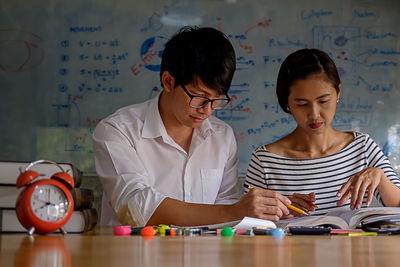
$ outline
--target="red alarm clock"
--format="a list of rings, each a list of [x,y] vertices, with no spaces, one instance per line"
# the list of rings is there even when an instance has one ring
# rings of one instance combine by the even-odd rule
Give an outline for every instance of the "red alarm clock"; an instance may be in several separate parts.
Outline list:
[[[16,188],[27,186],[19,195],[16,202],[16,214],[19,221],[28,231],[31,236],[35,232],[41,234],[53,232],[59,229],[64,235],[66,232],[62,227],[65,225],[71,216],[74,209],[73,200],[70,190],[74,187],[74,180],[68,173],[64,172],[63,168],[58,164],[52,161],[46,160],[39,160],[29,164],[21,173],[17,179]],[[52,164],[59,168],[61,171],[53,174],[50,178],[39,179],[39,173],[29,169],[40,163]]]

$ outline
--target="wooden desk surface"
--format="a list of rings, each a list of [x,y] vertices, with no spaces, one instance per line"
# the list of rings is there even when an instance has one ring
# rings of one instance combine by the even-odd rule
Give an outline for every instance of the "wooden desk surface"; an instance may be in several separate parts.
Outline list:
[[[366,236],[358,237],[336,236],[285,236],[281,242],[277,242],[270,236],[235,236],[231,238],[210,235],[197,237],[180,236],[176,237],[165,237],[157,236],[150,240],[146,240],[140,236],[112,236],[112,228],[100,228],[93,232],[81,235],[77,234],[38,236],[30,237],[24,234],[0,234],[0,266],[44,266],[81,266],[85,267],[94,266],[115,266],[119,267],[128,266],[204,266],[208,267],[221,266],[280,266],[284,267],[297,266],[321,266],[325,267],[336,266],[344,267],[349,266],[362,266],[391,267],[400,266],[400,235],[386,236]]]

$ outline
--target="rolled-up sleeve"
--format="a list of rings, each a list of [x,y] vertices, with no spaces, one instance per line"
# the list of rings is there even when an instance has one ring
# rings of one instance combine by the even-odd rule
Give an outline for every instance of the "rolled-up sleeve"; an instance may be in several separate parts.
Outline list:
[[[151,185],[154,180],[147,172],[142,161],[136,153],[135,145],[122,130],[106,121],[101,121],[96,128],[93,134],[93,141],[94,157],[96,169],[102,184],[105,195],[116,214],[120,224],[145,225],[156,209],[166,196],[155,190]]]

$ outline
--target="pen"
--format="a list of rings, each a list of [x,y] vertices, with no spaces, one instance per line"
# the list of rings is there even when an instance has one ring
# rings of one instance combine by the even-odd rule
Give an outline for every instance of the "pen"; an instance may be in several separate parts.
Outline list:
[[[290,205],[286,205],[286,207],[301,214],[309,215],[308,213],[294,206],[289,204]],[[255,187],[248,185],[244,184],[244,188],[245,187],[251,190],[252,189]]]

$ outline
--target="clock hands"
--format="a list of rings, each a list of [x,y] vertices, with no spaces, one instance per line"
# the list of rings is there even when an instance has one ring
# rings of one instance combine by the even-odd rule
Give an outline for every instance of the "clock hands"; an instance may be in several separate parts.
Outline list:
[[[51,202],[51,192],[49,188],[46,188],[44,194],[41,194],[45,197],[41,199],[40,197],[36,200],[42,201],[40,202],[44,202],[44,205],[38,208],[41,209],[48,206],[58,206],[58,204],[55,204]]]
[[[44,202],[46,203],[42,206],[38,208],[41,209],[43,208],[51,205],[52,206],[56,206],[58,205],[50,202]]]

